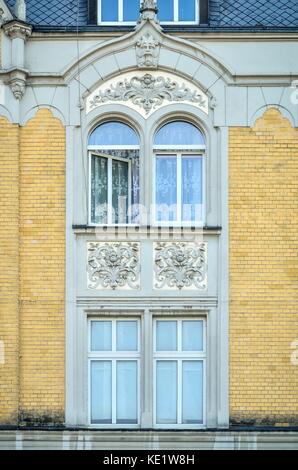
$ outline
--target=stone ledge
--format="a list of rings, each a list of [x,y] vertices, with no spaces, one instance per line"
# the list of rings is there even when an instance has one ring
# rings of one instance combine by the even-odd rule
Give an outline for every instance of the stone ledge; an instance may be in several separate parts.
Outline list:
[[[59,431],[28,431],[20,430],[16,431],[0,431],[0,450],[120,450],[212,450],[298,450],[298,432],[288,431],[252,431],[248,432],[238,431],[122,431],[73,430]]]

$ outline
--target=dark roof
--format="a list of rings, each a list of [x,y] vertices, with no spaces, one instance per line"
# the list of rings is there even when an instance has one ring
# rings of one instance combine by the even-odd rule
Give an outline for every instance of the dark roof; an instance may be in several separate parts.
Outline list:
[[[220,28],[252,28],[256,27],[261,28],[284,28],[298,27],[298,0],[209,0],[210,15],[210,22],[209,26],[213,29]],[[81,31],[87,24],[87,0],[27,0],[27,21],[37,27],[47,27],[61,29],[63,26],[65,29],[79,27]],[[13,7],[16,0],[6,0],[9,7]]]

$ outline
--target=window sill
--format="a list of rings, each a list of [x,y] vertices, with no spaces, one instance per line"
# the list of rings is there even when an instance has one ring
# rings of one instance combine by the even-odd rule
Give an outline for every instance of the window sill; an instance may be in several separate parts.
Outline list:
[[[173,234],[178,231],[182,231],[186,233],[201,232],[206,235],[220,235],[223,227],[217,226],[182,226],[178,225],[172,226],[164,226],[150,225],[146,226],[134,225],[100,225],[96,226],[88,225],[73,225],[72,227],[74,234],[92,234],[101,233],[110,234],[115,233],[119,234],[123,233],[136,234],[148,234],[149,231],[151,235],[155,233],[157,234],[166,233]]]

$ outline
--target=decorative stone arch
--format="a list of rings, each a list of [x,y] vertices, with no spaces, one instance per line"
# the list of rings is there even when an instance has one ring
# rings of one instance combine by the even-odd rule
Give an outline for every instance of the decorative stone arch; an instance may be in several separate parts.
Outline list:
[[[151,21],[143,21],[134,31],[119,38],[115,38],[104,42],[92,48],[71,62],[62,72],[66,83],[70,83],[74,79],[78,79],[79,74],[84,85],[85,72],[89,66],[93,64],[97,70],[102,69],[98,73],[103,79],[118,72],[135,68],[150,69],[163,69],[182,71],[186,76],[193,77],[198,66],[206,67],[209,71],[214,73],[217,78],[221,77],[226,83],[232,83],[235,73],[230,65],[222,63],[221,59],[212,54],[201,45],[179,38],[164,34],[158,24]],[[152,57],[146,62],[140,60],[140,55],[139,50],[149,37],[155,44],[151,50],[157,49],[158,57],[152,56],[155,52],[149,55]],[[90,88],[89,87],[86,80],[86,88]],[[113,64],[109,58],[112,58]]]
[[[264,116],[268,110],[273,109],[274,109],[278,110],[283,117],[288,120],[292,127],[295,128],[296,126],[295,118],[290,111],[283,106],[282,106],[278,104],[269,104],[261,107],[257,109],[253,115],[251,117],[249,121],[249,126],[254,128],[258,120]]]
[[[211,54],[202,47],[189,41],[164,34],[158,24],[150,20],[143,20],[134,31],[119,38],[113,39],[100,44],[85,53],[70,64],[62,73],[63,77],[69,88],[69,92],[71,121],[78,126],[80,122],[80,114],[83,110],[89,95],[100,89],[111,85],[115,86],[130,73],[134,73],[139,76],[149,74],[156,77],[159,73],[165,78],[169,77],[174,78],[181,87],[184,81],[189,88],[203,94],[208,98],[211,112],[215,107],[217,102],[222,102],[224,94],[224,87],[233,82],[233,70],[228,66],[222,64],[218,58]],[[80,101],[80,110],[77,105]]]
[[[13,117],[11,113],[5,106],[1,105],[0,106],[0,117],[4,117],[5,118],[11,123],[13,123],[14,122]]]
[[[38,112],[39,111],[43,109],[48,109],[56,119],[58,119],[64,127],[66,125],[66,121],[65,117],[61,111],[56,107],[46,104],[43,105],[38,105],[34,106],[26,111],[26,112],[22,117],[20,121],[20,126],[24,126],[28,123],[27,122],[34,118]]]

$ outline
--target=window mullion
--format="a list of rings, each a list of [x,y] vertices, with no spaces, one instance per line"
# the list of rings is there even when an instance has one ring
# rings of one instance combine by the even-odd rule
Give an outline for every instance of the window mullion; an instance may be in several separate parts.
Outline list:
[[[116,424],[117,408],[117,404],[116,385],[116,370],[117,360],[113,359],[112,362],[112,424]]]
[[[108,224],[112,224],[112,215],[113,211],[112,206],[112,158],[108,158],[108,201]]]
[[[123,22],[123,0],[118,0],[118,16],[119,22]]]
[[[176,200],[177,209],[176,218],[177,222],[181,222],[182,218],[182,210],[181,212],[182,204],[182,159],[181,154],[177,154],[176,160],[177,162],[177,202]]]
[[[98,23],[101,23],[101,12],[102,8],[101,7],[101,2],[102,4],[101,0],[99,1],[98,2]]]
[[[179,20],[179,0],[174,0],[174,22],[178,22]]]
[[[178,360],[177,361],[177,424],[181,424],[182,422],[182,360],[180,359]]]

